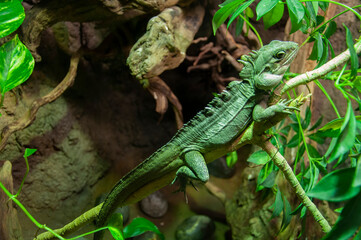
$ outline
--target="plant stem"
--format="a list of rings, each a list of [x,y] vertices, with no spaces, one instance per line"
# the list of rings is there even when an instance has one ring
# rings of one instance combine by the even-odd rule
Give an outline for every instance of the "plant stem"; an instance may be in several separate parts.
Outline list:
[[[14,196],[14,198],[17,198],[19,195],[21,191],[24,184],[26,178],[29,172],[29,167],[28,160],[27,156],[24,156],[25,161],[26,165],[26,171],[23,178],[19,188],[17,192]]]
[[[4,98],[5,93],[3,93],[1,94],[0,103],[0,108],[3,106]]]
[[[263,43],[261,38],[258,32],[257,31],[249,21],[244,17],[240,14],[239,17],[242,18],[245,22],[252,30],[256,35],[260,43],[261,47],[263,46]]]
[[[303,0],[299,2],[326,2],[341,6],[345,8],[350,11],[352,11],[361,21],[361,15],[351,7],[350,7],[346,5],[335,1],[329,0]]]
[[[55,236],[62,240],[66,240],[65,239],[51,229],[46,226],[45,224],[43,225],[38,222],[27,210],[21,202],[17,199],[16,199],[15,195],[12,195],[0,181],[0,187],[5,193],[13,202],[19,206],[19,207],[36,226],[41,229],[47,230],[47,231],[52,233]]]
[[[297,178],[293,172],[286,159],[279,153],[278,149],[273,146],[268,140],[258,142],[258,144],[263,150],[267,152],[272,159],[275,164],[283,173],[288,182],[290,183],[295,192],[297,196],[304,205],[311,213],[316,221],[321,225],[322,231],[326,233],[330,231],[331,227],[327,221],[323,216],[314,203],[310,199],[306,194],[304,190],[298,181]]]

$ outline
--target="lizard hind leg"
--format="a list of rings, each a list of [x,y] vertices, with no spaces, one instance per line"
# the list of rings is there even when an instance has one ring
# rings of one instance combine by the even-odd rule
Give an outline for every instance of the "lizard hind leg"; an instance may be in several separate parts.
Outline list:
[[[180,186],[179,190],[177,191],[181,191],[185,192],[186,186],[188,179],[192,180],[192,179],[201,181],[204,183],[208,181],[209,177],[209,175],[207,167],[205,160],[203,156],[200,152],[195,150],[190,150],[192,151],[187,151],[183,156],[182,158],[185,163],[185,165],[178,169],[176,173],[176,177],[173,182],[173,183],[177,180],[179,180]]]

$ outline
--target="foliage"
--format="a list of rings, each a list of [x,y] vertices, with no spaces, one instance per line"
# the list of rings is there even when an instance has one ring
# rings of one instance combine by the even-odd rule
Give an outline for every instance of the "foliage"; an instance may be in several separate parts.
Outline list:
[[[14,0],[10,1],[4,1],[0,2],[0,38],[4,37],[10,34],[16,30],[22,23],[25,17],[25,14],[23,6],[21,5],[21,1],[17,0]]]
[[[133,219],[131,223],[123,228],[123,219],[121,213],[117,213],[112,215],[110,219],[107,227],[110,232],[114,238],[116,240],[122,240],[137,236],[142,234],[148,231],[151,231],[155,233],[159,236],[161,240],[164,240],[164,236],[154,224],[150,221],[144,218],[138,217]]]
[[[353,37],[348,27],[343,24],[345,31],[346,46],[351,56],[349,63],[345,64],[341,70],[328,73],[324,78],[334,82],[334,86],[342,93],[347,103],[347,110],[345,116],[341,117],[338,109],[329,94],[317,79],[315,83],[328,99],[338,118],[326,123],[321,127],[323,119],[319,118],[315,123],[311,124],[312,113],[310,107],[306,109],[304,116],[296,113],[290,117],[291,121],[287,126],[282,122],[268,132],[273,135],[272,143],[278,147],[279,151],[283,156],[286,149],[296,149],[296,158],[291,160],[294,173],[309,197],[330,201],[347,201],[336,224],[324,239],[350,239],[361,226],[359,203],[361,194],[360,188],[361,184],[361,116],[355,116],[352,101],[356,102],[361,109],[360,93],[361,89],[361,81],[358,57],[354,47]],[[335,1],[327,0],[260,0],[255,7],[256,21],[263,19],[265,30],[278,23],[282,17],[286,6],[292,26],[291,33],[300,31],[308,36],[301,47],[308,43],[313,43],[313,49],[308,59],[317,61],[316,68],[320,68],[331,58],[336,56],[329,40],[336,31],[337,27],[334,19],[349,11],[353,12],[357,18],[361,19],[361,15],[353,9],[361,7],[361,5],[351,7]],[[272,217],[278,216],[283,212],[282,230],[287,226],[289,213],[285,206],[288,202],[277,187],[276,178],[279,170],[273,163],[267,153],[261,150],[253,153],[247,160],[254,164],[263,165],[257,181],[257,190],[272,189],[275,195],[274,211]],[[250,24],[248,12],[254,1],[248,0],[228,0],[219,5],[220,9],[214,15],[212,24],[214,35],[219,26],[228,20],[227,28],[236,20],[236,32],[240,33],[244,23],[259,36],[259,35]],[[327,9],[329,4],[341,5],[345,10],[326,21],[323,15]],[[292,213],[292,215],[300,214],[302,220],[306,215],[306,209],[301,203]],[[330,140],[331,140],[326,153],[319,152],[315,146],[325,144]],[[285,75],[286,80],[296,76],[296,74],[289,73]],[[361,234],[358,234],[355,239],[361,238]]]
[[[34,67],[34,60],[29,50],[22,44],[17,35],[13,39],[4,44],[0,48],[0,71],[1,75],[0,80],[0,90],[2,95],[19,85],[28,79],[31,74]]]
[[[1,108],[4,98],[4,94],[27,80],[33,71],[34,65],[34,60],[29,50],[22,43],[16,34],[13,39],[4,44],[0,48],[0,91],[1,97],[0,106]],[[17,0],[12,0],[8,1],[0,2],[0,38],[5,36],[15,31],[22,23],[25,17],[24,9],[21,4],[21,1]]]

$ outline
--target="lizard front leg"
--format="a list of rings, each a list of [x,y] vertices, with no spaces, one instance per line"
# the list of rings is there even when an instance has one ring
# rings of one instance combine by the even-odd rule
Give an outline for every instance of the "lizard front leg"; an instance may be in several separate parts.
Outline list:
[[[299,111],[299,109],[295,107],[288,106],[288,104],[293,100],[286,100],[282,99],[276,104],[269,107],[264,107],[262,103],[259,104],[255,106],[252,115],[254,121],[259,122],[266,120],[272,117],[277,113],[283,113],[292,114],[291,110],[295,110]]]
[[[209,174],[205,160],[203,156],[199,151],[195,150],[191,150],[183,154],[182,159],[185,163],[185,165],[178,169],[176,173],[176,177],[173,182],[173,183],[178,179],[180,184],[180,188],[179,191],[181,191],[185,192],[186,185],[189,178],[190,179],[199,180],[205,183],[209,180]]]

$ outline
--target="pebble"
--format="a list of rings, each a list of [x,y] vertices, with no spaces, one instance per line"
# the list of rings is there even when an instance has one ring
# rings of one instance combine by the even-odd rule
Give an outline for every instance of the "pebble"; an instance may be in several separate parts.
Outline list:
[[[147,215],[154,218],[159,218],[165,215],[168,209],[168,203],[164,196],[161,192],[158,191],[154,193],[143,199],[140,203],[140,209]]]
[[[177,228],[176,233],[175,231],[176,240],[207,240],[211,239],[212,236],[215,231],[215,225],[211,218],[207,216],[201,215],[195,215],[184,220]]]

